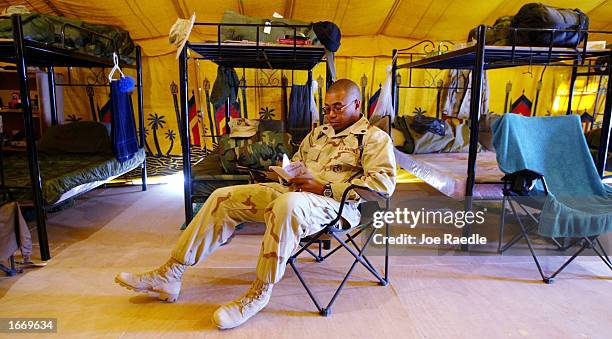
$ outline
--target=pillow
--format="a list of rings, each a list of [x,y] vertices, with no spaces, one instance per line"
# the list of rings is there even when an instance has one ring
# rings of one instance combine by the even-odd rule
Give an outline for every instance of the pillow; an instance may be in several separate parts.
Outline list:
[[[448,145],[444,152],[447,153],[469,153],[470,133],[470,129],[467,121],[463,121],[459,123],[452,123],[448,124],[453,128],[454,132],[454,138],[452,143]],[[477,151],[480,152],[481,150],[481,145],[478,145]]]
[[[454,138],[452,128],[448,122],[444,122],[444,135],[440,135],[432,132],[419,133],[412,128],[414,121],[414,117],[410,116],[399,116],[396,120],[395,125],[405,135],[405,142],[402,146],[397,147],[400,151],[411,154],[430,153],[437,153],[442,152],[452,143]]]
[[[93,121],[78,121],[62,125],[50,126],[42,136],[38,143],[38,149],[42,152],[49,154],[72,153],[103,154],[113,154],[113,149],[111,140],[104,125]]]
[[[400,130],[396,128],[392,128],[391,131],[393,143],[394,146],[399,147],[397,146],[402,146],[405,144],[406,140],[406,138],[403,132]]]
[[[230,174],[234,174],[238,173],[237,166],[242,166],[257,170],[265,170],[268,166],[276,164],[278,160],[282,159],[282,155],[286,154],[290,159],[293,154],[293,148],[290,143],[291,139],[290,135],[287,133],[268,131],[263,131],[250,138],[230,138],[224,135],[220,141],[220,154],[221,165],[225,173]]]

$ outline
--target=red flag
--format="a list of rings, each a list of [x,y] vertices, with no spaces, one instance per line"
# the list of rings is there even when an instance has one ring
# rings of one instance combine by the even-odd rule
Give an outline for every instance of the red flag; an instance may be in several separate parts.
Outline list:
[[[521,115],[529,117],[531,114],[532,107],[532,103],[523,93],[511,106],[511,113],[521,114]]]
[[[188,102],[188,108],[189,124],[191,131],[191,144],[194,145],[200,146],[201,144],[200,130],[195,97],[193,93]]]
[[[226,131],[225,126],[226,128],[225,109],[225,104],[223,104],[215,113],[215,118],[217,125],[217,130],[221,132],[218,133],[221,135],[225,134],[229,134],[230,131]],[[230,118],[238,118],[240,117],[240,113],[239,109],[235,107],[236,106],[232,104],[231,106],[230,104]]]

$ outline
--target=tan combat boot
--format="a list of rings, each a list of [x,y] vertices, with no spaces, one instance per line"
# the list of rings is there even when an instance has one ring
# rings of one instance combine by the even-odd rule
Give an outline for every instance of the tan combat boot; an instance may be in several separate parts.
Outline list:
[[[242,324],[261,310],[268,304],[272,292],[273,284],[265,283],[259,280],[255,280],[248,291],[238,299],[220,307],[214,312],[212,319],[213,323],[220,329],[228,329],[236,327]]]
[[[115,282],[128,289],[144,293],[150,293],[157,296],[160,300],[168,302],[175,302],[179,295],[181,287],[181,278],[186,266],[171,258],[163,265],[155,270],[139,274],[125,273],[119,273],[115,278]]]

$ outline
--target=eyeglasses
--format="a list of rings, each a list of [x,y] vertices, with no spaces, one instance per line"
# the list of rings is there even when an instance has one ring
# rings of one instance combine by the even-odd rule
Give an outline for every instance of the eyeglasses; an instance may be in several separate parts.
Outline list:
[[[327,106],[323,107],[323,115],[327,115],[331,114],[332,111],[337,114],[341,114],[345,109],[356,101],[357,100],[354,100],[350,102],[343,106],[340,106],[340,104],[336,104],[331,106],[332,107]]]

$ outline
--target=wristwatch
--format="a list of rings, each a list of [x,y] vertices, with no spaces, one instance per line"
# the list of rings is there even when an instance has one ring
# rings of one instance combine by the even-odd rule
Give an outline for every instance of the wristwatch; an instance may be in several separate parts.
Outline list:
[[[325,197],[333,197],[333,192],[330,184],[326,184],[324,189],[323,194]]]

